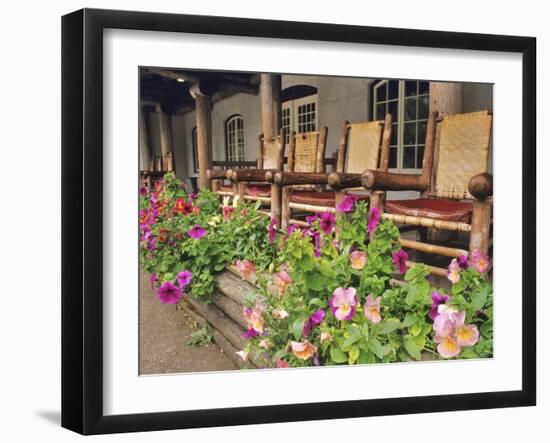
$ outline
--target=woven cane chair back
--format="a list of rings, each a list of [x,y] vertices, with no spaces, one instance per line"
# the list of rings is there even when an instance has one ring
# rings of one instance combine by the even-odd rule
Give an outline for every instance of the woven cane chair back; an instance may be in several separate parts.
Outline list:
[[[279,164],[279,149],[280,145],[278,137],[273,139],[268,140],[264,139],[263,144],[264,149],[263,158],[263,169],[277,169]]]
[[[323,165],[324,151],[323,146],[320,145],[319,134],[318,132],[308,132],[306,133],[296,134],[294,137],[294,172],[323,172]],[[320,158],[322,162],[318,162]]]
[[[370,122],[349,124],[349,128],[347,154],[347,165],[345,173],[362,173],[368,169],[377,169],[379,164],[381,143],[383,130],[383,121],[374,121]]]
[[[459,114],[448,116],[441,121],[438,133],[438,146],[435,182],[435,189],[432,195],[439,198],[462,199],[471,199],[472,197],[468,190],[468,181],[477,174],[487,172],[488,168],[490,137],[491,139],[492,115],[487,111],[480,111],[471,113]]]

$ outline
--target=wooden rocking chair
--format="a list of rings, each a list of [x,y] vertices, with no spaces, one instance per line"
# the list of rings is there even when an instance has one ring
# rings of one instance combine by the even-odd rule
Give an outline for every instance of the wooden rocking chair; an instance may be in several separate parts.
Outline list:
[[[373,170],[363,172],[362,183],[365,188],[371,191],[371,205],[379,208],[381,217],[402,225],[469,233],[469,246],[468,250],[403,239],[401,243],[406,248],[451,257],[467,255],[476,249],[487,255],[489,251],[492,213],[492,175],[488,174],[489,149],[492,125],[492,114],[488,111],[451,115],[438,120],[436,112],[430,114],[427,131],[422,175],[406,175]],[[406,190],[421,191],[420,198],[409,200],[394,200],[384,202],[384,192],[390,190],[399,191]],[[447,269],[431,266],[432,274],[447,276]],[[432,178],[432,166],[436,167]],[[436,143],[438,148],[435,154]]]
[[[265,139],[262,134],[259,137],[259,151],[256,169],[239,169],[235,170],[231,169],[227,171],[226,178],[230,179],[234,184],[235,190],[241,201],[250,200],[259,201],[265,206],[271,207],[271,184],[265,181],[266,172],[275,172],[283,170],[286,133],[284,127],[280,132],[279,136],[269,139]],[[274,216],[271,212],[263,210],[262,214]]]
[[[322,172],[285,171],[274,174],[274,183],[282,187],[283,191],[282,206],[282,228],[285,229],[290,223],[307,227],[307,223],[302,220],[290,217],[292,210],[298,210],[306,212],[323,212],[328,211],[335,212],[337,206],[348,192],[361,199],[367,199],[368,195],[361,186],[361,173],[366,169],[382,167],[386,172],[388,167],[392,125],[392,117],[388,114],[384,121],[377,121],[351,124],[347,121],[343,122],[341,141],[339,147],[336,171],[329,174]],[[299,189],[303,185],[319,187],[329,185],[334,189],[329,190]]]

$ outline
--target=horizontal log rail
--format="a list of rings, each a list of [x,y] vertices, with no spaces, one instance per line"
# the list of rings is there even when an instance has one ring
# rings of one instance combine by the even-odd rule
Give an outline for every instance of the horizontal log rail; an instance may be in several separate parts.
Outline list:
[[[328,175],[328,184],[333,188],[337,190],[348,188],[353,188],[362,186],[362,174],[343,173],[333,172]]]
[[[409,225],[420,226],[450,231],[471,232],[471,225],[463,222],[448,221],[435,219],[424,217],[409,216],[400,214],[395,214],[385,213],[381,215],[384,219],[393,221],[395,223]]]
[[[314,173],[296,172],[281,171],[273,173],[272,180],[276,183],[282,186],[301,185],[317,185],[328,184],[328,178],[329,174],[325,173]],[[265,177],[269,179],[269,176]]]
[[[423,252],[437,254],[455,258],[465,255],[468,256],[468,251],[461,249],[441,246],[400,238],[400,242],[403,247]]]
[[[429,185],[429,181],[426,176],[420,175],[392,173],[376,170],[367,170],[362,174],[361,183],[364,188],[371,190],[411,191],[426,191]]]
[[[234,181],[239,182],[265,182],[267,172],[276,172],[276,170],[266,169],[251,169],[249,170],[235,170],[231,171],[231,177]]]
[[[336,209],[333,207],[321,206],[309,204],[304,204],[292,202],[290,202],[289,207],[293,209],[296,209],[308,212],[330,212],[335,213]]]

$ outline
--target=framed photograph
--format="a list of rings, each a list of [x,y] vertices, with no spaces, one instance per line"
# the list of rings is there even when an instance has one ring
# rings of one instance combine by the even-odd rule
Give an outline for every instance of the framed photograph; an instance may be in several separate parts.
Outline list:
[[[535,38],[217,17],[84,9],[62,17],[62,257],[62,426],[83,434],[94,434],[536,405],[536,319]]]

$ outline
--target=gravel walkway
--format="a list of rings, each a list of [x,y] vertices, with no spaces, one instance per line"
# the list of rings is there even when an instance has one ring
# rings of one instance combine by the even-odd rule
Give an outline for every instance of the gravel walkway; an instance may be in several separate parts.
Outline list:
[[[141,272],[140,291],[140,374],[152,374],[215,371],[230,370],[237,369],[234,365],[218,346],[214,343],[199,347],[188,344],[196,327],[194,320],[188,317],[181,311],[176,310],[175,306],[161,304],[149,286],[149,276]]]

